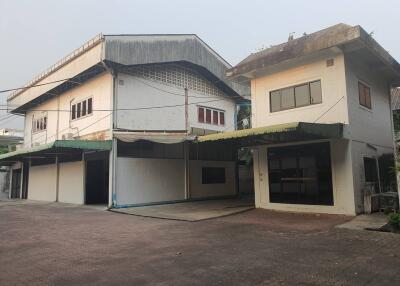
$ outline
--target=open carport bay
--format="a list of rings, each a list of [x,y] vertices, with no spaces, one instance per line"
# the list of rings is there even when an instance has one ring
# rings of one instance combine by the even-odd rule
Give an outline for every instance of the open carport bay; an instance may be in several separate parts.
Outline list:
[[[249,198],[244,198],[228,199],[208,200],[196,201],[173,203],[153,205],[142,206],[123,208],[112,209],[112,211],[120,213],[140,216],[187,221],[196,221],[208,219],[230,215],[246,211],[254,208],[254,199]]]

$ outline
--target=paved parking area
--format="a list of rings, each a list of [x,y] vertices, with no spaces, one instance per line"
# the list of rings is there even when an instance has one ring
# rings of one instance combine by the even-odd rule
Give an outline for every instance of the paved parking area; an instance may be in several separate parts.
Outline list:
[[[195,222],[175,221],[118,214],[94,208],[62,204],[12,203],[0,203],[0,285],[400,285],[400,236],[395,234],[339,229],[332,227],[349,219],[344,216],[310,215],[279,213],[256,209],[230,216]]]

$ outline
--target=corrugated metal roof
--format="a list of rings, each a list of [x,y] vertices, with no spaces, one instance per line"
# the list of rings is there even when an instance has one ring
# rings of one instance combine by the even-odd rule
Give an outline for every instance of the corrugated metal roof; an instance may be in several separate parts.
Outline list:
[[[15,151],[0,155],[0,161],[5,161],[10,159],[23,157],[25,155],[39,153],[42,151],[53,149],[70,149],[91,150],[102,151],[111,150],[112,146],[112,141],[109,140],[105,141],[100,141],[78,140],[57,140],[50,143],[44,144],[30,148],[26,148],[20,149]]]
[[[314,137],[312,136],[323,138],[341,138],[343,134],[343,125],[339,123],[333,124],[312,123],[302,122],[292,122],[294,123],[289,123],[270,126],[247,129],[213,134],[198,137],[196,141],[200,143],[207,142],[211,142],[235,140],[262,137],[265,135],[277,134],[282,133],[293,133],[299,135],[299,139],[302,138],[309,137],[307,136]]]

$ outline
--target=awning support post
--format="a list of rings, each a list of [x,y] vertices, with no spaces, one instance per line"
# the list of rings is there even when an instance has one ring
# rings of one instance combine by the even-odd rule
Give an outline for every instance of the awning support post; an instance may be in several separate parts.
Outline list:
[[[186,141],[182,144],[184,144],[184,174],[185,192],[185,200],[189,200],[190,198],[190,174],[189,147],[189,142]]]
[[[54,201],[58,202],[59,200],[59,172],[60,174],[59,169],[59,159],[57,154],[55,160],[56,166],[56,200]]]

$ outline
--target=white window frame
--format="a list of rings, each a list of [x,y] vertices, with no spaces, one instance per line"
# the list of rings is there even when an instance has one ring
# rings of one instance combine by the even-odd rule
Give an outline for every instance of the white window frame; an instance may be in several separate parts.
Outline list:
[[[197,122],[201,124],[205,124],[215,126],[225,126],[226,124],[226,111],[221,109],[214,108],[198,105],[197,108]],[[199,109],[202,108],[204,109],[204,120],[202,123],[199,119]],[[210,123],[206,122],[206,114],[207,110],[210,110],[211,112],[211,121]],[[218,112],[218,122],[217,124],[213,123],[214,121],[214,112]],[[221,124],[220,116],[220,112],[224,114],[224,124]]]
[[[35,117],[34,115],[32,118],[32,129],[31,127],[32,134],[36,134],[47,130],[48,122],[48,118],[47,113],[43,113],[45,114],[42,114],[36,118]],[[40,128],[40,126],[41,122],[43,124],[42,126],[44,127]],[[39,128],[36,127],[37,123],[39,124]]]
[[[75,102],[73,101],[71,101],[70,106],[70,121],[74,121],[82,119],[93,115],[93,110],[94,110],[93,106],[94,104],[93,96],[91,96],[86,98]],[[77,112],[77,108],[78,104],[81,104],[81,112],[82,114],[82,110],[83,102],[86,102],[86,114],[78,117],[76,116]],[[91,113],[88,113],[88,104],[90,98],[92,103],[91,109]],[[73,106],[75,106],[75,118],[73,118],[73,112],[72,114]]]

